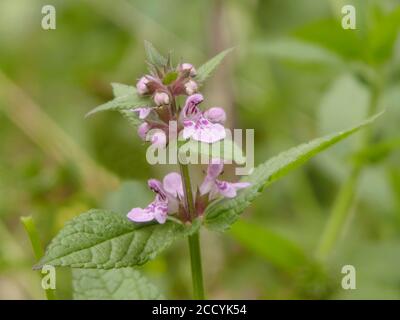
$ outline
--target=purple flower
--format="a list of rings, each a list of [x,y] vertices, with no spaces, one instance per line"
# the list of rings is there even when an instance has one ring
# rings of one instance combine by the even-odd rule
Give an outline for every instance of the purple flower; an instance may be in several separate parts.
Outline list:
[[[149,80],[144,76],[140,78],[136,85],[137,91],[139,95],[143,95],[149,92],[147,85],[149,82]]]
[[[230,198],[234,198],[237,194],[237,190],[245,188],[251,185],[247,182],[242,182],[232,183],[225,181],[218,180],[217,177],[222,173],[223,167],[223,163],[220,161],[215,161],[209,165],[207,170],[207,174],[204,180],[199,189],[201,195],[209,193],[209,199],[211,200],[216,198],[220,194],[225,197]]]
[[[181,176],[175,172],[171,172],[165,176],[162,183],[156,179],[152,179],[148,180],[148,185],[151,190],[156,193],[155,199],[145,208],[133,208],[127,215],[129,219],[135,222],[146,222],[154,220],[161,224],[165,223],[168,214],[177,212],[179,207],[179,203],[183,198],[183,188]]]
[[[189,76],[194,77],[198,74],[197,73],[196,70],[192,64],[188,63],[182,63],[179,67],[178,69],[180,72],[187,73]]]
[[[193,95],[198,90],[198,86],[196,82],[192,80],[189,80],[189,81],[185,83],[185,90],[187,95]]]
[[[223,124],[226,120],[226,115],[225,110],[219,107],[212,107],[204,112],[204,117],[214,123],[218,123]]]
[[[164,131],[160,129],[155,129],[151,134],[150,140],[152,145],[157,146],[155,147],[163,148],[166,146],[167,142],[167,137]]]
[[[133,109],[132,110],[132,111],[138,114],[139,119],[145,119],[150,113],[152,109],[153,108],[147,107],[141,107]]]
[[[154,102],[155,102],[157,106],[166,105],[170,103],[170,98],[168,94],[164,92],[156,92],[156,94],[154,96]]]
[[[219,123],[215,123],[206,118],[204,114],[200,110],[197,106],[199,104],[204,100],[203,96],[200,94],[195,94],[188,97],[186,101],[185,105],[181,113],[181,118],[184,127],[183,132],[183,139],[193,138],[195,140],[208,143],[212,143],[224,139],[226,135],[225,128]]]
[[[137,132],[141,139],[144,141],[146,140],[146,136],[148,132],[151,128],[151,127],[147,122],[143,122],[138,128]]]

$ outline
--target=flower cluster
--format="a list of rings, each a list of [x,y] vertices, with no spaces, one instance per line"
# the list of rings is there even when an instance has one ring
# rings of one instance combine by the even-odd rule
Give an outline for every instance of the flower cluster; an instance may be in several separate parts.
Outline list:
[[[198,85],[195,79],[197,72],[193,65],[188,63],[182,63],[175,68],[169,67],[151,69],[151,74],[143,76],[138,81],[136,87],[138,95],[150,97],[154,104],[153,106],[145,106],[132,109],[142,122],[138,129],[138,134],[142,140],[149,141],[156,146],[162,148],[168,144],[168,140],[171,121],[176,121],[176,134],[185,138],[207,143],[213,143],[224,139],[226,135],[224,124],[226,117],[225,111],[218,107],[213,107],[203,111],[198,107],[204,100],[203,94],[198,93]],[[176,213],[183,220],[190,220],[189,209],[184,197],[184,185],[180,173],[172,172],[165,176],[162,182],[152,178],[148,182],[149,188],[156,194],[154,200],[145,208],[133,208],[128,214],[129,219],[136,222],[145,222],[155,220],[160,223],[165,223],[168,215]],[[203,182],[199,187],[196,193],[195,205],[197,209],[197,215],[201,214],[207,203],[220,195],[231,198],[235,197],[238,189],[247,187],[249,183],[231,183],[217,179],[223,171],[223,161],[215,158],[207,170],[207,174]],[[177,96],[187,96],[183,108],[177,104]]]

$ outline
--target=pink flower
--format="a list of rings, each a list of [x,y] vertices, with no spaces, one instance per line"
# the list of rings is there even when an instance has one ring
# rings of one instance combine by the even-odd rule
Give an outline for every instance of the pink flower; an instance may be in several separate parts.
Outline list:
[[[141,107],[133,109],[132,110],[132,111],[138,114],[139,119],[145,119],[150,113],[152,109],[153,108],[147,107]]]
[[[189,81],[185,83],[185,90],[187,95],[193,95],[198,90],[198,86],[196,82],[192,80],[189,80]]]
[[[223,167],[223,163],[220,161],[213,161],[215,162],[208,165],[207,174],[204,180],[199,189],[201,195],[209,193],[209,199],[211,200],[216,198],[218,194],[228,198],[234,198],[237,194],[237,190],[245,188],[251,185],[247,182],[242,182],[232,183],[225,181],[218,180],[217,177],[222,173]]]
[[[149,80],[144,76],[140,78],[136,85],[137,91],[139,95],[143,95],[149,92],[147,85],[149,82]]]
[[[155,96],[154,97],[154,102],[155,102],[157,106],[165,105],[169,104],[170,100],[170,98],[168,94],[164,92],[156,92]]]
[[[197,75],[197,72],[193,65],[189,63],[182,63],[178,68],[180,72],[183,72],[188,74],[189,76],[194,77]]]
[[[226,114],[224,110],[224,109],[217,107],[212,107],[204,112],[204,117],[214,123],[218,123],[223,124],[226,120]]]
[[[200,94],[195,94],[188,97],[186,101],[185,105],[181,113],[181,120],[183,123],[184,128],[183,131],[183,139],[193,138],[195,140],[204,142],[209,143],[213,143],[220,140],[224,139],[226,135],[225,129],[222,125],[218,123],[214,123],[206,118],[204,114],[200,110],[197,106],[199,104],[204,100],[203,96]]]
[[[167,142],[167,137],[164,131],[160,129],[155,129],[154,132],[151,133],[151,137],[150,138],[151,144],[157,147],[162,148],[166,146]]]
[[[135,222],[146,222],[154,220],[161,224],[165,223],[168,214],[177,212],[179,207],[179,203],[183,198],[183,188],[181,176],[175,172],[171,172],[165,176],[162,184],[159,180],[153,179],[148,180],[148,185],[151,190],[156,193],[155,199],[145,208],[133,208],[127,215],[129,219]]]
[[[144,141],[146,140],[146,136],[148,132],[151,128],[151,127],[147,122],[143,122],[138,128],[137,132],[141,139]]]

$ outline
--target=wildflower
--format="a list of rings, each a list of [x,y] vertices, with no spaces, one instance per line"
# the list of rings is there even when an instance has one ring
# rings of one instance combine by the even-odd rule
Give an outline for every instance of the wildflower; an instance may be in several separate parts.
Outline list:
[[[190,77],[195,77],[197,74],[197,72],[193,65],[189,63],[183,63],[179,66],[178,70],[183,73],[187,73]]]
[[[165,105],[169,104],[170,100],[170,98],[168,94],[164,92],[156,92],[155,96],[154,97],[154,102],[155,102],[157,106]]]
[[[145,208],[133,208],[127,215],[129,219],[135,222],[146,222],[154,220],[161,224],[165,223],[168,214],[177,212],[179,207],[179,203],[183,198],[183,188],[181,176],[175,172],[171,172],[165,176],[162,183],[156,179],[152,179],[148,180],[148,185],[151,190],[156,193],[155,199]]]
[[[226,120],[226,115],[225,110],[219,107],[212,107],[204,112],[204,117],[214,123],[218,123],[223,124]]]
[[[214,123],[205,117],[197,106],[199,104],[204,100],[203,96],[200,94],[195,94],[188,97],[186,101],[185,105],[181,113],[181,118],[184,127],[183,132],[183,139],[192,138],[195,140],[204,142],[211,143],[224,139],[226,135],[225,128],[219,123]]]
[[[185,83],[185,90],[188,96],[189,95],[193,95],[198,90],[198,86],[196,82],[192,80],[189,80],[189,81]]]
[[[145,107],[140,107],[138,108],[132,109],[132,111],[137,113],[139,117],[139,119],[145,119],[150,113],[152,109],[153,108]]]
[[[149,82],[149,80],[145,77],[147,76],[144,76],[140,78],[136,85],[137,91],[139,95],[145,95],[149,90],[147,86],[147,85]]]
[[[223,163],[214,161],[214,162],[208,165],[207,174],[204,180],[199,189],[201,195],[209,194],[209,199],[211,200],[216,198],[218,194],[228,198],[234,198],[237,194],[237,190],[245,188],[251,185],[247,182],[242,182],[232,183],[225,181],[218,180],[217,177],[222,173],[223,167]]]
[[[137,132],[138,132],[139,137],[143,140],[145,140],[148,132],[151,128],[151,127],[147,122],[143,122],[138,128]]]

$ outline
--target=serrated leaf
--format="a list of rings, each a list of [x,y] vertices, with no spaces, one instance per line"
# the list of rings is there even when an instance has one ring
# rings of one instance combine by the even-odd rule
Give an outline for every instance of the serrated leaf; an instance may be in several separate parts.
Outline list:
[[[115,83],[111,83],[112,88],[114,97],[117,97],[131,95],[135,95],[137,94],[136,89],[135,87],[129,85],[113,82]]]
[[[122,268],[118,269],[105,270],[99,269],[72,269],[73,285],[73,299],[76,300],[153,300],[163,299],[163,297],[157,288],[146,279],[139,271],[132,268]]]
[[[206,208],[204,224],[210,229],[218,231],[223,231],[236,221],[245,208],[249,206],[254,199],[261,193],[263,189],[302,164],[320,152],[351,135],[367,125],[373,122],[381,113],[370,118],[358,125],[347,130],[325,136],[293,148],[286,151],[272,158],[254,169],[253,173],[241,180],[250,182],[251,186],[240,191],[237,197],[231,199],[225,198],[216,200]]]
[[[147,100],[139,96],[136,91],[136,88],[130,86],[114,83],[112,85],[115,97],[114,99],[95,108],[87,113],[85,117],[88,117],[98,112],[105,111],[112,111],[127,112],[132,113],[133,118],[137,116],[129,110],[132,108],[146,105],[148,103]]]
[[[255,46],[255,51],[259,53],[263,53],[273,57],[297,63],[306,64],[320,64],[337,66],[342,64],[342,59],[334,53],[324,48],[314,44],[294,39],[287,38],[285,39],[275,39],[266,41]]]
[[[194,224],[190,227],[182,225],[169,221],[161,225],[155,223],[137,224],[130,221],[123,215],[105,210],[93,209],[69,221],[51,242],[46,251],[45,255],[34,268],[37,269],[46,264],[57,266],[68,266],[78,268],[94,268],[107,269],[141,265],[153,258],[172,243],[176,239],[189,234],[197,228],[199,224]]]
[[[161,55],[153,45],[153,44],[148,41],[144,41],[145,47],[146,56],[149,63],[157,67],[162,67],[166,66],[168,61],[165,57]]]
[[[229,48],[221,52],[209,60],[198,68],[196,78],[197,82],[201,83],[205,81],[210,75],[213,71],[221,62],[225,57],[227,54],[233,50],[233,48]]]

